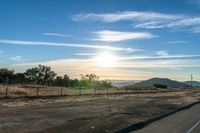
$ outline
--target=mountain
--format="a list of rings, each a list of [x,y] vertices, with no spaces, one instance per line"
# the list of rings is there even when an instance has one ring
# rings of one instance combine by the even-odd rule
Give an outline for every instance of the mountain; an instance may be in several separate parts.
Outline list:
[[[200,82],[196,81],[192,81],[192,85],[195,87],[200,87]],[[191,81],[184,81],[186,82],[182,82],[189,85],[191,85]]]
[[[126,86],[135,84],[141,81],[139,80],[112,80],[111,82],[114,87],[121,88]]]
[[[154,87],[154,84],[158,84],[167,85],[168,88],[176,88],[189,87],[189,85],[184,83],[172,80],[165,78],[153,78],[148,80],[142,81],[140,82],[135,84],[126,86],[125,88],[135,88],[133,87],[138,88],[136,87],[141,88],[150,88]]]

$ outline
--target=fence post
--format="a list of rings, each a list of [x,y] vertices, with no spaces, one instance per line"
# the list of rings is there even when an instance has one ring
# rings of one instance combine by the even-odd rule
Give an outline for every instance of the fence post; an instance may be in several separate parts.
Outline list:
[[[62,97],[63,95],[63,88],[61,86],[61,93],[60,93]]]
[[[108,86],[107,89],[107,96],[109,92],[108,91]]]
[[[79,95],[81,95],[81,86],[79,89]]]
[[[95,91],[94,89],[95,92],[94,92],[96,96],[96,87],[94,87]]]
[[[39,95],[39,88],[37,88],[37,98]]]
[[[6,87],[5,99],[6,98],[8,98],[8,87]]]

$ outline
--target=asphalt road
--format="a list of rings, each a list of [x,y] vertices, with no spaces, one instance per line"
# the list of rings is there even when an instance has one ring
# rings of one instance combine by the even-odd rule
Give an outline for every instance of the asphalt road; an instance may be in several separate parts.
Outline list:
[[[197,104],[189,109],[181,111],[167,117],[152,123],[142,129],[133,132],[136,133],[200,133],[200,104]]]

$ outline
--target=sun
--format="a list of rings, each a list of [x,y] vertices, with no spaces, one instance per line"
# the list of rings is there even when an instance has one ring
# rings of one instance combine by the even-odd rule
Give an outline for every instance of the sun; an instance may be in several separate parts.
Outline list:
[[[116,57],[113,53],[109,52],[102,52],[98,54],[95,58],[96,65],[99,67],[114,67],[114,66],[116,63]]]

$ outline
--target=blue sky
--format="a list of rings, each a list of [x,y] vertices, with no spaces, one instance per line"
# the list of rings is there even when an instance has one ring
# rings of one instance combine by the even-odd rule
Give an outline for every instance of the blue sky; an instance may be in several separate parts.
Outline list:
[[[0,67],[8,67],[19,71],[23,71],[27,68],[40,64],[48,65],[60,75],[68,74],[73,78],[79,78],[79,74],[93,73],[97,74],[103,79],[145,79],[153,77],[165,77],[180,80],[188,80],[190,75],[193,74],[196,80],[200,80],[199,70],[200,66],[200,14],[200,0],[156,0],[152,1],[146,0],[61,0],[43,0],[39,1],[31,0],[0,0]]]

